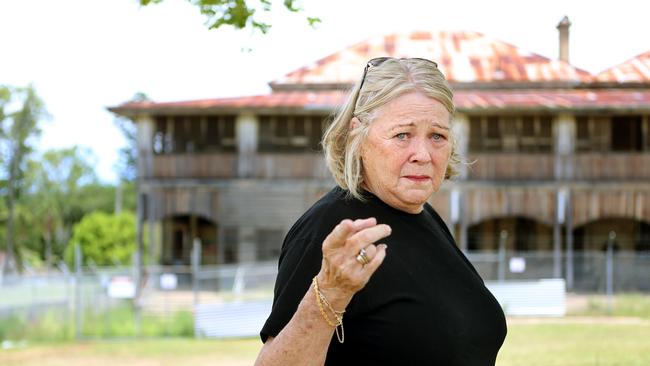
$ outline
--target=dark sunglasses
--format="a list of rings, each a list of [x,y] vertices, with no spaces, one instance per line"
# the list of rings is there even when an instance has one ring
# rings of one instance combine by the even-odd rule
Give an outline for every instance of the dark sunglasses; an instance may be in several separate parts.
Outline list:
[[[360,92],[364,84],[367,73],[370,68],[378,66],[390,59],[405,60],[418,60],[427,62],[433,64],[437,69],[438,65],[436,62],[427,59],[421,58],[405,58],[383,57],[377,57],[379,58],[374,58],[368,61],[364,69],[363,75],[359,89],[359,93]]]

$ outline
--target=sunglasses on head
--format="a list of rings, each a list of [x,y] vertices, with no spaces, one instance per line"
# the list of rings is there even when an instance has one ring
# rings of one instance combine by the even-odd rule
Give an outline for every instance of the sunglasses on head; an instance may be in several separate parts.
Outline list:
[[[364,84],[367,73],[370,68],[378,66],[390,59],[405,60],[418,60],[430,63],[434,65],[437,69],[438,65],[436,62],[427,59],[421,58],[405,58],[383,57],[377,57],[379,58],[374,58],[368,61],[365,67],[359,89],[360,92]]]

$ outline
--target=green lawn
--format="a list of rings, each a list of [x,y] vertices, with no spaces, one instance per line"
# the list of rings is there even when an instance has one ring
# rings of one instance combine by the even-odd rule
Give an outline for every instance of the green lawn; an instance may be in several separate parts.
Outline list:
[[[534,322],[523,320],[509,320],[509,332],[497,361],[498,366],[551,366],[555,365],[570,366],[615,366],[650,366],[650,320],[614,318],[568,318]],[[0,351],[0,365],[42,366],[85,365],[128,365],[132,366],[165,365],[252,365],[261,344],[259,339],[223,340],[160,339],[152,340],[103,341],[49,344],[29,344],[23,347]]]
[[[502,366],[524,365],[529,366],[581,366],[594,365],[603,366],[607,365],[644,366],[650,365],[650,321],[638,321],[638,323],[622,324],[593,323],[591,324],[573,323],[571,318],[567,318],[565,323],[519,324],[510,324],[508,334],[497,360],[497,365]]]

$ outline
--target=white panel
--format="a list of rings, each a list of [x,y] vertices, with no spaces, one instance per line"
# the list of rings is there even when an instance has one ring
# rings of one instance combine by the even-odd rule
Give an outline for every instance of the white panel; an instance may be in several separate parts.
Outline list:
[[[495,282],[486,282],[486,285],[501,305],[506,315],[523,316],[564,316],[566,312],[566,288],[564,279],[543,279],[535,281],[517,281]]]
[[[216,337],[220,338],[237,337],[246,337],[258,335],[271,311],[272,305],[272,300],[266,300],[251,302],[215,304],[200,304],[195,307],[195,334],[200,337]]]

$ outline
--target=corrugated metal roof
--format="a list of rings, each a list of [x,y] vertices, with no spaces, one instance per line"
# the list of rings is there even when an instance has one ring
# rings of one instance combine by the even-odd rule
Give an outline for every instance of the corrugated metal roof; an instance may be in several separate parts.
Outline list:
[[[265,95],[247,96],[227,98],[219,98],[189,101],[167,102],[155,103],[157,102],[128,102],[116,107],[109,108],[112,112],[123,114],[136,114],[139,112],[151,112],[194,111],[222,109],[267,109],[298,108],[306,110],[313,109],[319,109],[328,110],[342,103],[345,96],[345,92],[339,91],[323,91],[319,92],[305,91],[287,91],[285,92],[275,92]]]
[[[522,109],[555,110],[601,110],[605,109],[612,110],[650,110],[650,90],[610,89],[601,90],[581,89],[569,89],[567,90],[498,90],[462,91],[455,94],[454,101],[458,110],[511,110]]]
[[[563,61],[550,59],[537,54],[528,52],[508,43],[492,39],[476,32],[415,32],[374,37],[333,54],[292,72],[272,82],[271,85],[294,84],[343,84],[352,83],[361,77],[363,68],[368,59],[381,56],[406,57],[423,57],[436,61],[449,81],[454,82],[520,82],[577,81],[584,82],[591,81],[594,77],[588,72],[575,67]]]
[[[597,75],[597,80],[605,82],[616,82],[620,83],[633,82],[640,82],[645,83],[650,82],[650,51],[647,51],[621,64],[608,69],[602,72]]]
[[[556,90],[550,89],[532,90],[460,90],[455,92],[454,101],[459,111],[485,110],[514,110],[518,109],[537,110],[578,110],[601,109],[621,109],[650,110],[650,90],[644,89],[633,90],[627,89],[608,89],[604,90],[576,89]],[[266,95],[211,99],[192,101],[161,103],[145,102],[131,102],[109,109],[118,114],[159,113],[176,113],[244,109],[259,110],[290,109],[332,111],[345,101],[346,93],[342,91],[313,92],[309,91],[291,91],[289,92],[276,92]]]

